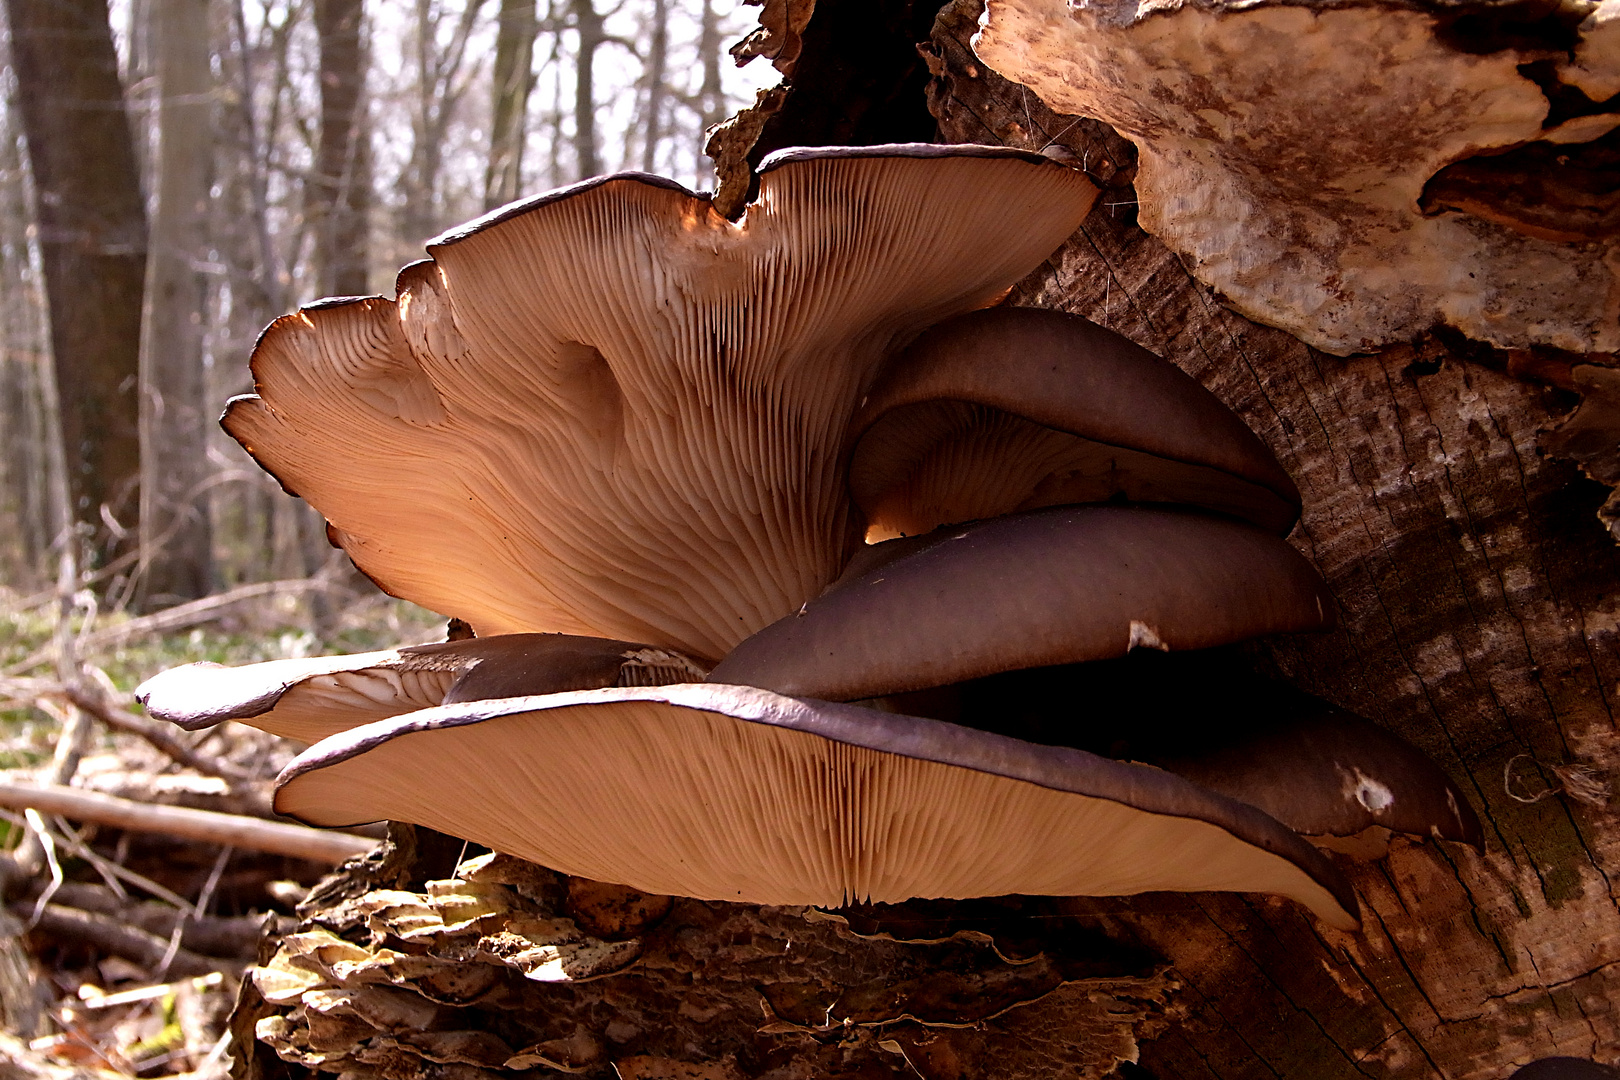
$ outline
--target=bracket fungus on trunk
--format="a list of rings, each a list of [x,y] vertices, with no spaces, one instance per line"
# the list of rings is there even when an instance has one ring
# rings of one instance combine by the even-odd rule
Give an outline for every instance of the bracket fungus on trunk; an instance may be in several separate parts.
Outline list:
[[[1086,0],[989,0],[973,48],[989,67],[1036,92],[1052,109],[1105,120],[1138,146],[1140,221],[1244,314],[1331,353],[1346,354],[1416,337],[1440,323],[1500,347],[1552,346],[1581,353],[1620,349],[1620,203],[1616,202],[1620,52],[1615,1],[1561,0],[1544,4],[1373,2],[1321,5],[1275,0]]]
[[[233,718],[314,742],[279,779],[277,808],[320,825],[393,817],[442,829],[570,872],[657,892],[789,904],[1037,892],[1122,894],[1154,889],[1245,889],[1293,897],[1334,927],[1356,925],[1356,900],[1328,859],[1299,836],[1337,810],[1327,795],[1261,809],[1252,777],[1203,752],[1117,762],[1074,741],[1120,718],[1049,710],[1063,735],[1029,741],[986,730],[994,720],[905,715],[903,696],[864,705],[829,701],[925,691],[964,695],[1014,670],[1065,662],[1094,675],[1131,649],[1197,649],[1332,624],[1334,604],[1312,566],[1282,538],[1299,514],[1298,491],[1269,452],[1221,403],[1174,367],[1080,318],[1026,309],[983,311],[1080,224],[1097,192],[1080,174],[1035,155],[988,147],[901,146],[782,151],[764,163],[758,197],[735,224],[669,181],[633,174],[602,178],[505,208],[443,238],[400,277],[399,296],[318,303],[271,324],[253,358],[258,394],[232,402],[224,424],[263,465],[327,516],[333,538],[387,590],[473,624],[477,638],[344,658],[277,661],[234,671],[198,664],[153,678],[141,692],[152,712],[191,727]],[[1341,759],[1394,770],[1393,799],[1423,815],[1456,790],[1411,747],[1370,758],[1285,731],[1253,745],[1321,786]],[[1429,830],[1469,838],[1459,816]]]

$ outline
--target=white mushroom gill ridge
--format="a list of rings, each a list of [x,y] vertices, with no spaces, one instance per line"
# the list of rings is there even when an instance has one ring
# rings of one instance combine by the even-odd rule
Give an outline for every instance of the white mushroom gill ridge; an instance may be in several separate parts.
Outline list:
[[[1079,226],[1095,192],[1081,174],[1019,157],[959,157],[807,157],[762,175],[760,196],[737,225],[718,216],[705,199],[632,177],[610,179],[520,211],[431,248],[435,259],[402,272],[398,303],[380,298],[309,309],[274,323],[254,356],[259,395],[233,404],[226,426],[284,484],[319,508],[356,564],[389,591],[472,623],[479,635],[546,630],[642,641],[710,658],[819,593],[839,572],[854,541],[842,479],[845,426],[884,358],[932,322],[991,303]]]

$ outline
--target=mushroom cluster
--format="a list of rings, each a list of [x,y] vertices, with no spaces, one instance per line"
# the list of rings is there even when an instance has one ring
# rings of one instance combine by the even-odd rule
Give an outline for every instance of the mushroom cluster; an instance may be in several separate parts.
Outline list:
[[[149,712],[191,728],[237,719],[311,745],[278,778],[276,809],[319,826],[397,819],[427,826],[579,876],[705,899],[816,905],[1015,893],[1121,895],[1153,890],[1243,890],[1291,896],[1334,927],[1358,924],[1353,890],[1306,835],[1353,835],[1374,826],[1478,843],[1480,829],[1459,790],[1416,748],[1306,695],[1234,674],[1219,648],[1256,636],[1330,627],[1334,605],[1315,569],[1283,539],[1299,515],[1299,493],[1264,444],[1214,397],[1176,367],[1073,315],[992,305],[1079,226],[1097,192],[1080,173],[1031,153],[989,147],[904,145],[783,151],[763,162],[758,194],[735,223],[672,182],[633,173],[600,178],[502,209],[430,244],[431,259],[402,270],[396,297],[324,300],[272,323],[253,355],[257,394],[233,400],[223,423],[261,465],[326,515],[331,539],[384,589],[465,622],[477,636],[368,654],[169,670],[141,688]],[[1185,737],[1131,744],[1136,721]],[[1215,679],[1158,662],[1214,666]]]

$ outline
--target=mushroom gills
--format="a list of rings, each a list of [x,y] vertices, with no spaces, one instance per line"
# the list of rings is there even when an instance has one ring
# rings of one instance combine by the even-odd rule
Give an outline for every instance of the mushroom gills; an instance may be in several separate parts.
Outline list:
[[[1178,650],[1206,648],[1269,634],[1331,627],[1334,603],[1315,569],[1288,543],[1250,524],[1190,511],[1100,506],[1049,508],[936,530],[928,535],[868,546],[825,594],[744,641],[712,671],[711,680],[833,700],[855,700],[925,689],[1011,670],[1118,657],[1139,646]]]
[[[849,477],[852,498],[866,515],[868,542],[924,533],[936,527],[1048,506],[1117,501],[1184,504],[1235,516],[1282,535],[1289,531],[1299,515],[1299,492],[1273,455],[1230,409],[1189,375],[1122,336],[1074,315],[1044,309],[997,308],[958,316],[931,328],[889,363],[851,426],[854,438]]]
[[[384,591],[467,621],[481,636],[546,630],[651,643],[710,660],[820,591],[841,569],[855,540],[845,490],[848,422],[895,346],[949,316],[993,304],[1079,226],[1098,190],[1080,172],[1011,148],[894,146],[807,149],[762,166],[758,197],[737,223],[720,216],[709,199],[643,173],[601,177],[501,209],[429,244],[432,259],[402,270],[395,295],[313,306],[273,322],[254,350],[255,393],[232,401],[223,424],[259,463],[328,518],[334,540]]]
[[[681,654],[636,643],[558,634],[514,634],[425,644],[363,654],[277,660],[234,668],[204,661],[169,670],[144,683],[136,693],[150,715],[192,730],[234,720],[307,744],[385,718],[447,703],[619,685],[652,685],[704,679],[707,670]]]
[[[1251,661],[1237,648],[1222,648],[1181,653],[1137,650],[1122,658],[1014,672],[882,700],[879,707],[950,721],[1043,745],[1064,746],[1159,767],[1223,795],[1252,804],[1306,836],[1353,837],[1373,827],[1483,847],[1483,829],[1465,794],[1433,760],[1415,746],[1367,720],[1302,691],[1251,672]]]
[[[304,752],[277,781],[276,809],[316,825],[338,826],[386,818],[425,825],[578,876],[619,882],[647,892],[771,904],[820,904],[1010,894],[1125,895],[1154,890],[1267,892],[1296,899],[1336,928],[1356,926],[1354,894],[1329,862],[1296,834],[1251,806],[1210,792],[1159,769],[1109,760],[1077,750],[1040,747],[951,724],[852,706],[792,699],[749,687],[694,684],[656,688],[610,689],[440,707],[342,733]]]

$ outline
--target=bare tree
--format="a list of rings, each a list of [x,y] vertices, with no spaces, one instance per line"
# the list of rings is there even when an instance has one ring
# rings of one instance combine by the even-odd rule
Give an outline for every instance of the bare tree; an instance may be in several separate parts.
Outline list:
[[[599,154],[596,121],[597,104],[594,85],[594,63],[596,52],[608,39],[604,25],[604,14],[596,9],[594,0],[570,0],[569,15],[577,37],[575,57],[574,144],[577,178],[582,179],[597,175],[602,171]]]
[[[318,144],[314,173],[306,187],[306,214],[314,231],[317,287],[322,294],[359,295],[369,292],[369,212],[371,197],[371,157],[365,111],[366,56],[363,31],[364,0],[314,0],[314,14],[319,43],[320,110]]]
[[[147,241],[145,209],[105,0],[5,0],[18,88],[17,101],[32,174],[57,385],[61,388],[61,425],[74,516],[86,538],[103,537],[94,554],[104,560],[136,524],[140,453],[137,390],[141,315]]]
[[[501,0],[492,83],[493,102],[489,158],[485,173],[484,192],[484,209],[491,209],[517,198],[520,193],[523,159],[527,133],[527,104],[534,85],[533,50],[539,27],[535,0]]]
[[[141,362],[141,593],[146,603],[206,596],[212,585],[209,518],[202,496],[207,475],[203,358],[206,281],[197,266],[206,254],[211,152],[210,0],[153,0],[149,7],[159,101],[158,110],[159,149],[156,162],[156,200],[151,232]]]
[[[448,40],[440,45],[440,26],[452,18],[439,0],[416,0],[416,87],[412,126],[412,150],[402,182],[404,199],[400,228],[407,243],[415,244],[453,222],[444,219],[441,182],[448,131],[470,83],[463,75],[468,44],[484,0],[467,0],[453,19]]]
[[[653,172],[657,167],[657,149],[664,136],[663,122],[670,91],[667,81],[668,41],[668,0],[652,0],[647,37],[647,53],[643,81],[645,95],[641,165],[642,171]]]

